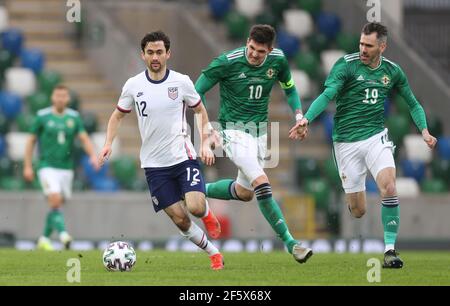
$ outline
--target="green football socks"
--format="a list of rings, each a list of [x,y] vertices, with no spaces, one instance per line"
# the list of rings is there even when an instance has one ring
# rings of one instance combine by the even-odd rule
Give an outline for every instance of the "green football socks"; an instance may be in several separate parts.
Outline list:
[[[391,249],[395,249],[395,244],[397,237],[399,226],[400,212],[399,205],[399,201],[397,195],[392,197],[386,197],[382,199],[382,205],[381,212],[382,222],[384,230],[384,240],[386,248],[385,251],[387,251]]]
[[[292,253],[292,249],[294,245],[298,243],[292,236],[289,231],[281,210],[279,206],[272,196],[271,186],[268,182],[260,185],[255,188],[255,192],[257,199],[259,208],[262,213],[273,229],[281,239],[287,248],[290,254]]]

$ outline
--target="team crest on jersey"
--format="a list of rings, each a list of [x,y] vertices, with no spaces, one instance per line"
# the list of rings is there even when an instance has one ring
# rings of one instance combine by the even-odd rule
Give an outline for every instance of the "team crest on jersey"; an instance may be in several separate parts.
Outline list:
[[[168,94],[169,98],[172,98],[170,99],[174,100],[178,98],[178,87],[169,87],[168,90]]]
[[[390,78],[386,75],[384,75],[381,79],[381,83],[382,81],[383,85],[387,86],[390,82]]]
[[[68,119],[67,121],[66,119],[66,124],[69,129],[72,129],[75,125],[75,123],[73,119]]]
[[[269,68],[266,73],[267,77],[271,79],[274,75],[275,74],[275,70],[271,68]]]

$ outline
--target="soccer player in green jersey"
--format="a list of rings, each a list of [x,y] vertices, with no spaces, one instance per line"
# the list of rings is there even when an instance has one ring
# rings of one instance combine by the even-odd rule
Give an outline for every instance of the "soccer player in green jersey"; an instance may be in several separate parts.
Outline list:
[[[306,137],[305,132],[301,127],[307,125],[325,110],[330,100],[336,100],[337,111],[334,117],[333,141],[334,153],[349,209],[353,217],[360,218],[365,214],[366,208],[365,181],[367,169],[376,180],[381,198],[381,214],[384,231],[385,252],[383,268],[400,268],[404,265],[395,250],[395,246],[399,225],[399,201],[397,194],[395,181],[396,175],[393,153],[394,146],[388,139],[388,133],[384,126],[384,101],[392,89],[396,89],[408,104],[412,118],[422,134],[423,139],[430,148],[434,148],[437,140],[428,132],[425,112],[411,91],[406,77],[399,65],[382,56],[387,44],[387,28],[379,23],[368,23],[363,27],[360,39],[360,52],[344,56],[337,61],[331,71],[325,83],[325,90],[312,104],[299,124],[290,130],[290,138],[297,139]]]
[[[288,250],[298,262],[303,263],[312,255],[312,250],[301,246],[291,235],[279,206],[272,196],[272,189],[268,178],[263,169],[267,146],[267,138],[268,106],[273,85],[278,81],[286,94],[288,102],[298,121],[302,118],[301,102],[292,78],[287,60],[282,51],[273,47],[276,34],[274,29],[268,25],[255,25],[251,29],[245,46],[223,54],[213,60],[210,64],[202,73],[196,83],[197,91],[205,102],[204,94],[218,83],[220,84],[220,102],[219,119],[222,129],[223,147],[229,158],[238,167],[238,174],[236,179],[227,179],[207,184],[207,197],[228,200],[251,201],[255,193],[258,203],[259,209]]]
[[[32,158],[35,145],[38,141],[39,155],[38,176],[44,193],[47,197],[50,210],[47,215],[43,234],[38,241],[38,248],[45,250],[54,250],[49,238],[54,230],[58,232],[60,240],[68,250],[72,239],[66,230],[64,218],[61,209],[64,200],[70,198],[72,186],[74,162],[73,149],[75,137],[79,138],[85,151],[90,158],[91,163],[95,169],[99,169],[97,158],[92,144],[84,128],[78,112],[67,107],[70,100],[69,89],[63,85],[57,85],[51,95],[52,106],[39,111],[31,129],[31,134],[26,144],[23,175],[27,181],[31,181],[35,178],[32,163]]]

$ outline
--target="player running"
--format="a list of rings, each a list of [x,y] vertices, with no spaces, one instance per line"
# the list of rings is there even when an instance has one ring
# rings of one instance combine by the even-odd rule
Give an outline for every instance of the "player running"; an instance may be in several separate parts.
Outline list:
[[[227,179],[207,184],[207,197],[229,200],[251,201],[255,193],[258,203],[259,209],[288,250],[298,262],[303,263],[312,255],[312,250],[301,246],[292,236],[289,231],[283,215],[276,200],[272,196],[272,189],[268,178],[264,171],[264,160],[267,149],[267,138],[268,106],[273,85],[278,81],[286,94],[289,105],[294,113],[298,122],[302,117],[301,102],[291,75],[287,59],[281,50],[273,48],[276,34],[274,29],[268,25],[256,25],[251,28],[246,46],[225,53],[214,59],[202,73],[196,83],[196,88],[205,103],[205,93],[219,83],[220,87],[220,101],[219,120],[222,127],[223,147],[231,161],[238,167],[238,173],[236,179]]]
[[[333,149],[343,187],[345,191],[348,208],[354,217],[360,218],[365,214],[366,208],[365,181],[368,169],[376,181],[381,197],[381,214],[384,231],[384,240],[385,244],[384,263],[384,268],[401,268],[403,264],[396,251],[395,246],[400,220],[399,200],[397,194],[395,181],[396,177],[395,165],[393,155],[394,145],[388,138],[388,132],[384,125],[384,101],[392,89],[396,89],[408,104],[414,122],[421,132],[424,140],[431,149],[435,147],[437,140],[428,132],[425,112],[410,89],[407,78],[399,65],[381,56],[387,45],[387,28],[379,23],[368,23],[363,27],[360,40],[360,52],[344,56],[337,61],[331,71],[325,83],[326,90],[313,102],[305,116],[290,132],[290,137],[294,139],[302,139],[307,135],[301,127],[307,125],[325,110],[330,100],[336,100],[337,109],[334,119],[333,139],[334,143]]]
[[[220,226],[216,218],[208,207],[205,197],[205,187],[203,178],[194,148],[187,134],[187,125],[185,115],[186,107],[193,109],[195,113],[201,117],[198,127],[201,135],[200,157],[206,165],[212,165],[216,159],[210,148],[207,131],[209,123],[207,113],[193,84],[188,76],[166,68],[166,63],[170,56],[170,41],[168,36],[160,31],[146,34],[141,42],[141,56],[147,66],[146,70],[131,78],[125,83],[116,109],[111,116],[108,124],[106,141],[99,157],[101,165],[111,156],[111,148],[121,120],[134,107],[136,112],[142,141],[140,156],[141,162],[141,167],[145,169],[145,173],[152,198],[153,206],[156,212],[163,210],[171,219],[180,230],[181,234],[206,252],[210,257],[212,270],[218,270],[223,269],[223,258],[219,251],[208,239],[204,233],[189,217],[187,211],[198,218],[202,218],[208,231],[213,238],[220,234]]]
[[[70,94],[68,88],[63,85],[59,85],[54,88],[51,96],[52,106],[39,111],[31,129],[31,135],[26,144],[23,173],[25,180],[30,181],[34,180],[34,171],[32,165],[32,160],[35,143],[39,144],[39,155],[38,176],[44,193],[51,209],[47,215],[43,235],[39,238],[37,246],[39,249],[52,251],[53,247],[49,238],[55,229],[59,234],[59,239],[68,250],[72,240],[66,229],[64,217],[61,211],[61,207],[65,200],[70,199],[72,191],[74,160],[74,141],[78,137],[82,143],[83,148],[90,158],[90,162],[96,170],[99,168],[94,148],[84,128],[78,112],[67,107],[70,100]]]

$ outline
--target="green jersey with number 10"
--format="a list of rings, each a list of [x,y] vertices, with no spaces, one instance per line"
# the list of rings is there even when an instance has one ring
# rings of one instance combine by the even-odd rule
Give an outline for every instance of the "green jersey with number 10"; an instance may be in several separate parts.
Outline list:
[[[275,82],[279,81],[283,89],[287,89],[294,86],[289,68],[288,62],[281,49],[273,49],[267,56],[264,62],[258,66],[254,66],[248,63],[246,56],[246,48],[242,47],[226,53],[225,53],[213,60],[209,66],[201,72],[212,82],[220,84],[220,103],[219,120],[223,128],[230,128],[230,124],[241,123],[245,125],[252,122],[259,126],[259,123],[268,121],[268,106],[270,99],[270,92]]]

